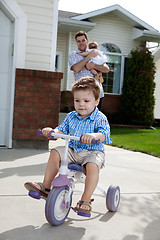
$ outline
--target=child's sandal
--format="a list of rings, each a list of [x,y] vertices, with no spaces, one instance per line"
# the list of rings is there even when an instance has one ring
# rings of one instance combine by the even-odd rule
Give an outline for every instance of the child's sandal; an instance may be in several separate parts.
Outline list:
[[[102,76],[100,76],[99,81],[101,84],[105,81],[104,80]]]
[[[99,74],[98,74],[93,77],[97,80],[98,80],[99,76]]]
[[[29,191],[33,191],[37,192],[44,197],[47,198],[50,191],[50,189],[44,187],[46,186],[42,185],[44,184],[39,182],[38,183],[26,182],[24,185],[27,190]],[[36,183],[39,187],[39,188],[36,187]]]
[[[81,216],[90,217],[91,215],[91,211],[92,209],[91,204],[92,200],[89,202],[83,201],[81,200],[76,204],[80,206],[79,207],[75,207],[73,210],[77,212],[77,214]],[[85,209],[81,208],[82,204],[84,206],[88,206],[89,208],[90,209]]]

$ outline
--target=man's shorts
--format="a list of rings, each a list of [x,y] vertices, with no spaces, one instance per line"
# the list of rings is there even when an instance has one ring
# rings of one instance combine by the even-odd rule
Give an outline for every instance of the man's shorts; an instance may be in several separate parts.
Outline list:
[[[86,163],[91,162],[97,165],[99,170],[104,166],[105,158],[105,154],[103,152],[99,151],[93,151],[83,150],[79,152],[74,151],[73,149],[69,147],[68,150],[67,159],[68,157],[68,163],[72,163],[81,164],[83,167],[84,173],[85,171],[85,167]],[[59,146],[54,148],[59,154],[62,161],[63,159],[63,158],[65,150],[65,146]]]

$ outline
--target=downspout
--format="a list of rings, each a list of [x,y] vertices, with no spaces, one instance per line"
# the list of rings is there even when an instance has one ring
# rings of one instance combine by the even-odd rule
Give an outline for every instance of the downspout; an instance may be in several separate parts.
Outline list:
[[[124,68],[125,58],[123,54],[121,57],[121,68],[120,81],[120,96],[122,94],[122,90],[124,78]]]
[[[57,38],[57,33],[58,17],[58,1],[60,0],[54,0],[53,3],[53,15],[52,30],[52,35],[51,50],[50,66],[50,70],[52,71],[55,71],[55,60],[56,54]]]
[[[69,63],[68,61],[67,68],[67,77],[66,90],[69,90],[69,83],[70,69]],[[68,37],[68,57],[71,51],[71,44],[72,36],[71,32],[69,32]]]

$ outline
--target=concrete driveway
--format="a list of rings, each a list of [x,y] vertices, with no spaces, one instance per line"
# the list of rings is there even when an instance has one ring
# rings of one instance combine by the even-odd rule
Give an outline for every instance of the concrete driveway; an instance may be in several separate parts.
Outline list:
[[[84,218],[77,215],[71,210],[65,222],[59,226],[52,226],[46,221],[44,212],[45,200],[34,200],[27,196],[27,192],[23,185],[27,181],[42,181],[45,168],[49,154],[47,151],[35,150],[14,149],[10,150],[4,149],[0,149],[0,234],[0,240],[51,240],[56,239],[81,240],[160,240],[160,159],[158,158],[137,152],[133,152],[109,146],[105,146],[106,154],[106,167],[101,170],[99,185],[107,189],[112,184],[119,185],[121,190],[121,201],[118,211],[115,213],[108,212],[105,205],[105,199],[96,196],[92,206],[93,210],[91,218]],[[73,207],[80,198],[80,194],[73,195]],[[64,140],[57,140],[50,143],[52,146],[60,144],[64,144]]]

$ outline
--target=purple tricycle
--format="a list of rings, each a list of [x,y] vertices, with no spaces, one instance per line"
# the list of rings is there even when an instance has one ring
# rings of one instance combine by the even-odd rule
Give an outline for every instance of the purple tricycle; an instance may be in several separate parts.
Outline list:
[[[67,156],[69,140],[71,139],[75,140],[80,141],[80,137],[73,136],[56,133],[54,131],[50,131],[50,137],[51,139],[55,137],[60,138],[65,138],[65,149],[64,158],[61,162],[61,166],[59,170],[59,175],[53,180],[52,185],[51,191],[46,199],[45,210],[45,214],[47,221],[53,225],[59,225],[63,223],[67,217],[69,213],[70,209],[74,209],[71,207],[72,203],[72,196],[74,192],[83,192],[75,189],[75,184],[80,183],[85,183],[85,176],[82,170],[82,166],[77,164],[68,164]],[[114,186],[112,185],[108,188],[107,192],[99,186],[96,188],[101,192],[92,194],[94,195],[101,196],[105,198],[106,204],[107,209],[112,212],[116,212],[120,202],[120,190],[119,186]],[[35,191],[29,191],[29,196],[34,198],[39,199],[43,198],[41,194]],[[93,139],[91,143],[98,144],[101,141]],[[42,135],[42,131],[38,129],[38,135]],[[79,216],[83,214],[77,213]]]

